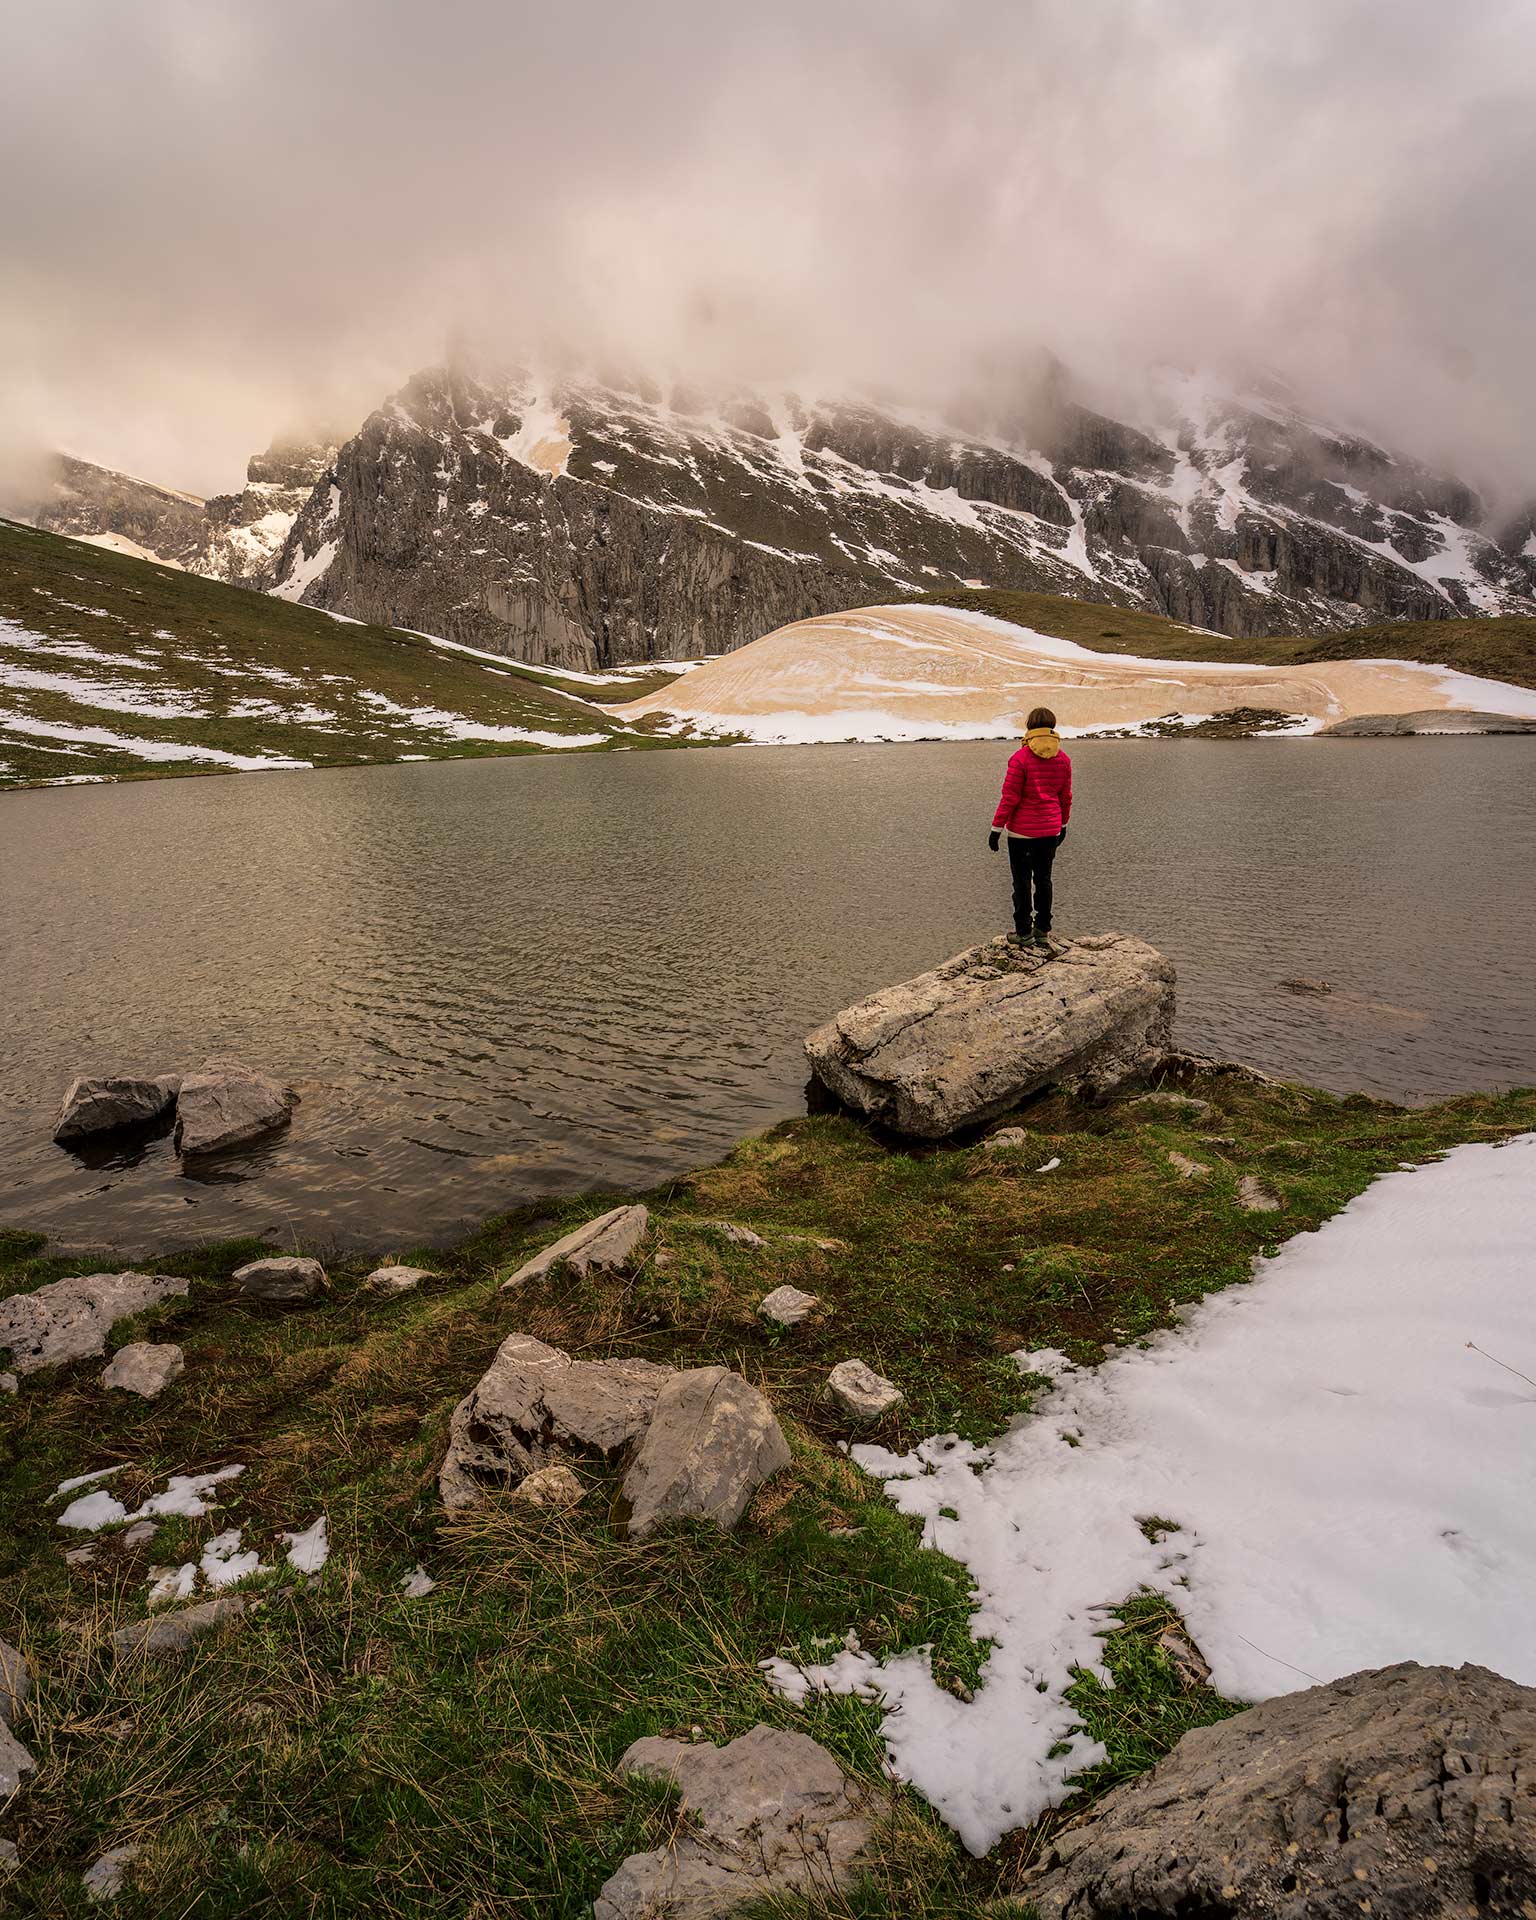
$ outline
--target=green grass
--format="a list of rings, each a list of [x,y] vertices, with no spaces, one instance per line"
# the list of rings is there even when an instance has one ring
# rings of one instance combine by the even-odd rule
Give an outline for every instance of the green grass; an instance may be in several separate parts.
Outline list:
[[[973,1863],[918,1799],[883,1782],[875,1710],[844,1698],[794,1708],[765,1689],[756,1662],[777,1651],[812,1655],[851,1629],[878,1654],[931,1643],[937,1677],[961,1693],[985,1682],[967,1580],[832,1445],[846,1435],[819,1398],[829,1364],[855,1353],[905,1387],[909,1401],[874,1434],[896,1448],[949,1428],[983,1439],[1029,1403],[1011,1351],[1051,1344],[1084,1361],[1168,1323],[1182,1305],[1247,1276],[1255,1253],[1330,1216],[1377,1173],[1468,1139],[1496,1139],[1536,1126],[1536,1092],[1470,1097],[1420,1111],[1213,1075],[1195,1089],[1218,1109],[1211,1120],[1049,1097],[1025,1111],[1025,1148],[896,1151],[844,1117],[810,1116],[743,1143],[725,1162],[648,1195],[657,1228],[635,1273],[580,1282],[564,1270],[505,1295],[498,1282],[534,1248],[611,1202],[598,1195],[494,1219],[450,1250],[376,1249],[434,1270],[420,1292],[385,1302],[360,1288],[369,1261],[335,1259],[324,1304],[276,1316],[241,1302],[228,1277],[256,1243],[188,1248],[151,1264],[194,1283],[113,1338],[148,1332],[183,1344],[188,1371],[154,1404],[102,1390],[97,1361],[33,1377],[0,1406],[0,1634],[25,1646],[39,1673],[38,1697],[19,1729],[42,1770],[0,1829],[19,1841],[24,1869],[9,1891],[17,1912],[83,1912],[77,1874],[101,1849],[132,1840],[145,1848],[122,1915],[580,1915],[625,1853],[656,1844],[673,1819],[654,1787],[617,1782],[613,1762],[634,1737],[656,1732],[730,1739],[761,1720],[808,1730],[880,1795],[880,1842],[863,1891],[791,1914],[977,1916],[1005,1911],[1050,1822]],[[446,1519],[434,1493],[449,1412],[513,1329],[581,1354],[734,1365],[768,1392],[793,1446],[793,1466],[762,1489],[734,1535],[689,1526],[634,1544],[611,1524],[616,1472],[582,1462],[588,1497],[571,1514],[529,1513],[498,1497],[468,1518]],[[148,1564],[174,1564],[230,1524],[273,1560],[276,1532],[301,1528],[327,1512],[334,1556],[314,1584],[283,1569],[258,1582],[262,1608],[187,1657],[120,1671],[103,1647],[110,1626],[142,1614]],[[1111,1758],[1083,1782],[1083,1800],[1152,1763],[1184,1730],[1231,1708],[1185,1680],[1155,1645],[1166,1602],[1128,1595],[1108,1649],[1114,1692],[1085,1679],[1074,1698]],[[162,1475],[234,1462],[248,1467],[209,1520],[168,1522],[147,1549],[102,1537],[92,1564],[69,1568],[47,1494],[66,1476],[122,1461],[112,1489],[131,1500]],[[0,1237],[0,1294],[101,1265],[19,1229]],[[754,1311],[763,1292],[787,1280],[819,1296],[824,1312],[791,1332],[770,1332]],[[1235,1182],[1257,1171],[1285,1202],[1281,1214],[1244,1213]],[[722,1217],[753,1225],[767,1246],[736,1248],[709,1224]],[[406,1601],[397,1582],[420,1561],[440,1583],[426,1599]],[[1177,1148],[1213,1168],[1201,1181],[1180,1180],[1166,1159]],[[1063,1163],[1047,1182],[1031,1173],[1048,1154]]]
[[[1239,638],[1197,630],[1156,615],[1049,594],[986,589],[954,589],[913,596],[905,603],[951,606],[991,615],[1102,652],[1136,653],[1146,657],[1280,666],[1346,659],[1395,658],[1434,664],[1527,687],[1536,686],[1536,617],[1510,616],[1394,623],[1357,627],[1320,637],[1280,636]]]
[[[457,739],[454,724],[596,738],[599,744],[651,749],[668,744],[621,729],[589,702],[629,698],[669,682],[670,674],[591,687],[568,684],[512,661],[500,665],[439,649],[420,636],[331,618],[322,611],[0,521],[0,622],[15,622],[26,638],[0,624],[0,788],[68,777],[142,778],[228,770],[179,747],[332,766],[540,751],[530,741]],[[170,757],[148,761],[129,749],[78,737],[90,729],[161,743]],[[6,668],[68,677],[69,689],[7,685]],[[110,704],[124,699],[167,709],[150,715]],[[26,730],[25,720],[63,729],[52,736]]]

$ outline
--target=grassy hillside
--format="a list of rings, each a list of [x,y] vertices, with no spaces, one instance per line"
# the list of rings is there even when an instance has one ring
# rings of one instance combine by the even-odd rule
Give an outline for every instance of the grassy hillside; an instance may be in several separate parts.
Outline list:
[[[188,1275],[192,1288],[115,1335],[179,1341],[188,1369],[155,1403],[100,1388],[100,1361],[30,1378],[0,1405],[0,1634],[29,1653],[39,1689],[17,1726],[40,1770],[0,1827],[21,1849],[16,1912],[84,1912],[77,1875],[106,1847],[143,1847],[118,1915],[500,1915],[585,1920],[594,1891],[627,1853],[659,1843],[675,1821],[658,1789],[614,1778],[616,1757],[642,1733],[732,1738],[759,1721],[804,1728],[870,1783],[884,1810],[880,1847],[862,1895],[778,1914],[968,1920],[997,1915],[1043,1838],[1037,1827],[975,1863],[914,1795],[883,1780],[875,1709],[846,1697],[795,1707],[766,1688],[756,1662],[778,1651],[809,1654],[851,1631],[880,1653],[932,1643],[938,1675],[962,1695],[982,1679],[966,1581],[836,1448],[846,1432],[819,1398],[829,1364],[855,1353],[905,1387],[909,1402],[875,1436],[898,1447],[945,1429],[987,1438],[1029,1401],[1011,1352],[1054,1345],[1084,1362],[1167,1323],[1184,1304],[1245,1277],[1262,1247],[1322,1222],[1381,1171],[1465,1139],[1495,1139],[1536,1125],[1536,1093],[1473,1097],[1418,1112],[1216,1075],[1193,1087],[1216,1109],[1208,1118],[1053,1097],[1025,1111],[1025,1148],[895,1151],[844,1118],[808,1117],[746,1142],[722,1164],[649,1195],[658,1229],[639,1270],[622,1281],[555,1274],[507,1295],[497,1283],[531,1251],[611,1202],[592,1197],[494,1219],[457,1248],[415,1256],[436,1275],[416,1293],[385,1301],[361,1289],[368,1262],[337,1262],[324,1304],[282,1315],[241,1302],[228,1276],[256,1243],[195,1249],[149,1264]],[[733,1536],[690,1525],[632,1544],[610,1522],[615,1472],[581,1461],[586,1498],[566,1515],[496,1497],[472,1516],[447,1519],[434,1492],[449,1412],[513,1329],[579,1353],[737,1366],[769,1393],[792,1444],[793,1467],[764,1486]],[[1109,1648],[1116,1689],[1083,1680],[1074,1698],[1111,1759],[1082,1783],[1084,1798],[1149,1765],[1188,1728],[1232,1709],[1180,1675],[1156,1644],[1167,1602],[1129,1595]],[[253,1576],[263,1606],[184,1657],[117,1669],[105,1636],[144,1611],[149,1568],[193,1559],[208,1536],[235,1525],[275,1571]],[[147,1546],[100,1534],[89,1563],[67,1564],[50,1494],[62,1479],[121,1462],[112,1491],[132,1501],[162,1476],[236,1462],[247,1470],[204,1521],[167,1520]],[[51,1259],[37,1235],[0,1235],[0,1296],[102,1261]],[[313,1581],[283,1566],[276,1533],[305,1527],[328,1514],[333,1558]],[[755,1304],[783,1281],[816,1293],[828,1311],[791,1332],[768,1331]],[[1245,1213],[1235,1186],[1254,1170],[1283,1198],[1281,1214]],[[1181,1180],[1167,1158],[1178,1149],[1212,1166],[1208,1179]],[[709,1223],[750,1223],[768,1244],[740,1248]],[[438,1586],[409,1600],[399,1583],[419,1563]],[[1031,1176],[1047,1154],[1062,1162],[1048,1182]]]
[[[0,787],[62,779],[144,777],[296,762],[320,766],[526,752],[562,746],[653,745],[594,710],[589,698],[619,698],[657,682],[626,678],[591,686],[438,648],[425,638],[336,619],[324,613],[35,530],[0,521]]]
[[[1294,636],[1237,638],[1193,629],[1162,617],[1055,595],[984,589],[956,589],[914,596],[911,603],[950,606],[985,613],[1103,652],[1132,652],[1156,658],[1281,665],[1345,659],[1394,658],[1436,664],[1518,685],[1536,687],[1536,617],[1510,616],[1361,626],[1319,638]]]

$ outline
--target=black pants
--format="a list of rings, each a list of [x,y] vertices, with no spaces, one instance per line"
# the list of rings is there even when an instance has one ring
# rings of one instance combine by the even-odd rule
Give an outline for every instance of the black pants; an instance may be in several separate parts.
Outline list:
[[[1052,916],[1052,864],[1058,848],[1058,837],[1022,838],[1009,836],[1006,841],[1013,883],[1013,908],[1015,929],[1020,938],[1028,938],[1032,929],[1031,893],[1033,889],[1033,928],[1042,933],[1050,931]]]

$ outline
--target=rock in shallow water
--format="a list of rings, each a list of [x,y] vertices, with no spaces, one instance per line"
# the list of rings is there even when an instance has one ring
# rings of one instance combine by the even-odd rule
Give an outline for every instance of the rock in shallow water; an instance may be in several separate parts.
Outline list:
[[[1054,1835],[1049,1856],[1024,1889],[1044,1920],[1239,1914],[1247,1920],[1393,1920],[1454,1914],[1523,1915],[1536,1899],[1536,1692],[1471,1664],[1458,1669],[1404,1663],[1274,1699],[1214,1726],[1192,1730],[1150,1773],[1107,1794],[1080,1820]]]
[[[185,1358],[181,1346],[170,1343],[132,1342],[119,1349],[101,1375],[101,1383],[105,1388],[127,1390],[149,1400],[155,1398],[185,1370]]]
[[[178,1097],[175,1145],[184,1156],[212,1153],[244,1144],[286,1124],[299,1097],[295,1091],[265,1074],[235,1062],[210,1060],[196,1073],[183,1079]]]
[[[0,1301],[0,1349],[9,1349],[15,1370],[23,1375],[66,1362],[102,1354],[114,1323],[174,1295],[186,1295],[190,1283],[183,1278],[129,1271],[60,1279],[34,1291]]]
[[[147,1125],[161,1118],[176,1100],[181,1081],[178,1075],[149,1078],[126,1076],[77,1076],[67,1088],[53,1132],[54,1141],[63,1144],[128,1127]]]
[[[594,1906],[594,1920],[705,1920],[777,1893],[831,1895],[850,1882],[874,1832],[865,1794],[825,1750],[804,1734],[760,1725],[725,1746],[654,1737],[637,1740],[619,1760],[620,1772],[675,1782],[690,1823],[671,1846],[629,1857],[601,1889]]]
[[[1048,957],[995,939],[844,1011],[809,1036],[805,1044],[812,1071],[826,1088],[851,1109],[909,1136],[937,1139],[994,1118],[1047,1085],[1065,1085],[1097,1096],[1161,1063],[1170,1043],[1174,1010],[1173,963],[1142,941],[1112,932],[1060,943]]]

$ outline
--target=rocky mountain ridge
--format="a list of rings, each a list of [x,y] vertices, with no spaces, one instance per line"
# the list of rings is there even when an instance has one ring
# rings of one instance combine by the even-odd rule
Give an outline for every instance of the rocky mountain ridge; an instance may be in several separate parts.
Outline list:
[[[1156,614],[1234,637],[1330,633],[1361,624],[1536,612],[1536,514],[1498,521],[1470,487],[1316,421],[1274,395],[1219,395],[1189,379],[1168,387],[1158,421],[1139,426],[1092,411],[1060,387],[1004,413],[960,405],[945,419],[882,402],[739,392],[714,397],[629,376],[561,378],[445,367],[421,371],[342,443],[275,446],[252,461],[242,493],[202,502],[71,462],[54,501],[30,518],[61,531],[127,537],[152,555],[357,619],[414,629],[537,664],[583,669],[733,650],[790,621],[916,594],[976,587],[1054,593]]]

